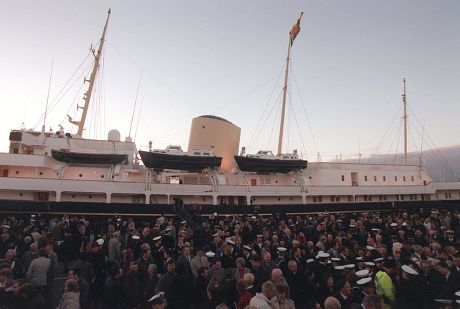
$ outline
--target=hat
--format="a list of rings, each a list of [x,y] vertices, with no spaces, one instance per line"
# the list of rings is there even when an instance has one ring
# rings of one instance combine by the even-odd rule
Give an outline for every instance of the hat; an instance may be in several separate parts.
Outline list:
[[[191,247],[191,244],[189,242],[185,242],[183,245],[183,247]]]
[[[366,249],[369,251],[376,250],[376,248],[372,246],[368,245],[367,247],[366,245]]]
[[[345,266],[341,265],[343,266],[335,266],[334,269],[337,270],[341,271],[345,269]]]
[[[139,238],[141,237],[137,235],[133,235],[132,238],[132,239],[137,240],[141,239]]]
[[[164,292],[160,292],[152,297],[148,300],[148,303],[155,304],[163,304],[165,300],[164,299]]]
[[[377,228],[372,228],[371,230],[375,232],[379,232],[381,230]]]
[[[340,258],[331,258],[331,261],[336,262],[340,262]]]
[[[354,269],[355,268],[355,264],[348,264],[344,266],[346,267],[344,268],[350,269]]]
[[[358,283],[356,284],[362,287],[370,285],[372,281],[372,278],[368,277],[367,278],[363,278],[359,280],[355,283]]]
[[[166,262],[166,264],[175,264],[175,260],[172,258],[168,258]]]
[[[158,241],[161,240],[162,237],[160,236],[155,237],[153,239],[154,241]]]
[[[375,263],[373,262],[364,262],[365,266],[372,267],[376,266],[375,265]]]
[[[167,226],[169,227],[166,227],[164,231],[167,232],[171,230],[171,227]]]
[[[460,291],[458,291],[453,294],[457,297],[460,297]]]
[[[216,233],[212,235],[212,237],[216,237],[220,235],[217,233]]]
[[[350,224],[349,227],[352,228],[357,227],[353,224]]]
[[[209,251],[205,253],[206,257],[209,258],[214,258],[215,257],[215,253],[211,251]]]
[[[215,213],[214,211],[213,216],[217,216],[218,215],[216,211]]]
[[[258,238],[262,238],[263,236],[263,234],[257,234],[256,237]]]
[[[451,304],[453,300],[449,299],[435,299],[433,300],[435,303],[444,304]]]
[[[184,220],[180,222],[182,225],[188,223],[186,222],[188,221]]]
[[[359,256],[354,259],[359,262],[363,261],[363,257]]]
[[[283,253],[287,251],[287,248],[283,247],[278,247],[277,249],[278,251]]]
[[[409,266],[407,265],[403,265],[401,268],[403,271],[411,275],[418,275],[418,272]]]
[[[454,234],[454,231],[452,230],[448,230],[444,233],[449,234]]]
[[[230,239],[226,239],[226,241],[228,244],[235,245],[235,243],[232,239],[228,238]]]
[[[251,219],[255,220],[256,218],[256,216],[252,216]]]
[[[329,258],[330,256],[331,255],[322,251],[319,251],[316,257],[316,259]]]
[[[100,246],[102,246],[104,243],[105,242],[103,238],[100,238],[96,240],[96,243]]]
[[[360,270],[355,273],[358,278],[363,278],[369,276],[369,270],[365,269],[361,270]]]
[[[405,227],[409,225],[405,222],[403,222],[402,225],[403,226]]]
[[[8,225],[4,225],[1,227],[8,229],[11,227]]]
[[[251,251],[252,251],[252,248],[250,246],[244,245],[243,248],[244,249]]]
[[[393,227],[397,227],[398,224],[396,223],[391,223],[390,226]]]
[[[385,259],[381,257],[379,258],[374,259],[375,264],[376,263],[381,262]]]
[[[314,259],[307,259],[306,263],[308,264],[314,262]]]

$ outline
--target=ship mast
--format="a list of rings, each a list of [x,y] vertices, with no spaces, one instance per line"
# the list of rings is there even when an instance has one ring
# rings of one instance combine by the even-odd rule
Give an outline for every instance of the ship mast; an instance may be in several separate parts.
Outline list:
[[[403,95],[402,95],[404,110],[403,118],[404,124],[404,164],[407,165],[407,104],[406,85],[406,81],[404,77],[403,82]]]
[[[105,40],[105,36],[111,12],[111,9],[109,9],[107,15],[106,22],[104,26],[102,35],[100,40],[98,49],[95,55],[93,49],[93,53],[95,60],[91,75],[89,80],[84,80],[89,82],[88,90],[84,95],[83,100],[84,98],[84,106],[80,108],[83,109],[80,121],[74,121],[69,115],[69,122],[73,124],[78,126],[77,136],[82,137],[89,105],[91,98],[96,77],[102,53],[103,47]]]
[[[282,150],[283,134],[284,127],[285,109],[287,93],[288,82],[289,70],[290,54],[291,48],[295,38],[300,31],[300,21],[303,15],[303,12],[301,12],[300,17],[294,25],[289,33],[289,42],[287,55],[286,60],[285,74],[283,90],[282,106],[280,127],[278,145],[277,156],[281,155]]]

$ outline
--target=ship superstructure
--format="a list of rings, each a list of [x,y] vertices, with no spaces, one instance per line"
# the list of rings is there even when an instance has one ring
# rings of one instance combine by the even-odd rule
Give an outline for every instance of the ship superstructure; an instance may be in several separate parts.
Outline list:
[[[415,165],[397,165],[318,162],[311,162],[306,167],[306,161],[299,159],[297,153],[270,159],[279,167],[281,161],[299,164],[291,168],[279,170],[268,164],[261,164],[260,170],[242,167],[238,159],[240,128],[229,121],[212,115],[204,115],[193,119],[188,151],[183,152],[168,150],[139,152],[129,137],[123,142],[118,130],[111,130],[106,140],[85,139],[83,135],[87,106],[90,102],[93,81],[96,76],[109,17],[109,12],[98,50],[94,55],[95,62],[85,97],[85,104],[81,120],[72,122],[78,126],[78,132],[74,135],[60,131],[54,132],[19,130],[11,130],[9,153],[0,153],[0,207],[14,203],[20,207],[29,204],[41,203],[47,205],[87,204],[102,205],[110,211],[112,205],[148,206],[149,211],[154,212],[161,207],[161,211],[179,199],[186,205],[215,206],[253,206],[276,205],[284,207],[314,207],[327,210],[330,205],[340,205],[344,208],[372,203],[391,205],[403,203],[416,205],[422,201],[460,201],[460,182],[435,182],[428,176],[424,167]],[[248,159],[267,159],[267,152],[254,156],[244,156]],[[179,156],[188,156],[189,161]],[[171,165],[169,159],[176,159]]]

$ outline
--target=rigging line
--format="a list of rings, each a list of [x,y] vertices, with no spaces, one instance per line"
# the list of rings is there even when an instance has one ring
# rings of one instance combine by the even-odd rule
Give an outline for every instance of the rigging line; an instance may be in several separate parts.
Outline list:
[[[178,98],[196,109],[201,113],[205,113],[202,108],[197,105],[193,103],[188,99],[184,97],[177,91],[166,83],[159,79],[151,73],[148,71],[144,69],[145,73],[146,76],[151,78],[156,82],[162,85],[172,93]],[[139,64],[130,57],[125,53],[113,45],[111,47],[114,51],[118,53],[137,66],[142,70],[143,66]]]
[[[281,96],[281,93],[280,93],[277,98],[274,102],[267,116],[261,126],[254,138],[251,142],[248,147],[248,153],[252,146],[253,146],[260,135],[265,125],[274,109],[276,105],[280,105],[277,103]]]
[[[61,89],[55,96],[51,102],[52,106],[49,110],[50,111],[54,108],[57,99],[61,94],[75,75],[80,69],[86,61],[91,54],[91,52],[90,51],[87,55],[77,68],[73,73],[68,79],[64,85]],[[37,122],[37,123],[33,128],[35,129],[43,119],[44,116],[43,113]]]
[[[232,100],[228,103],[216,108],[212,113],[215,113],[220,112],[230,106],[234,104],[253,93],[260,89],[264,87],[276,79],[275,85],[277,85],[281,77],[283,72],[281,71],[278,76],[278,77],[275,75],[269,80],[260,84],[254,88],[248,91],[239,97],[236,97],[238,98]]]
[[[263,111],[259,119],[248,144],[251,145],[256,142],[255,141],[254,138],[255,138],[259,128],[259,126],[261,122],[264,117],[265,113],[266,112],[271,100],[272,100],[273,96],[275,92],[275,88],[276,90],[281,76],[283,72],[283,68],[282,68],[279,75],[277,80],[273,87],[271,92],[267,100]],[[250,147],[250,146],[248,148],[248,152]]]
[[[273,124],[272,128],[267,144],[267,150],[273,148],[270,148],[271,140],[273,136],[273,133],[276,126],[274,125]],[[280,115],[281,106],[280,104],[276,104],[278,107],[275,116],[274,122],[277,123],[278,117],[278,115]],[[273,142],[276,143],[276,139],[275,138]],[[275,147],[275,145],[272,146]]]
[[[51,70],[49,80],[48,90],[47,93],[46,104],[45,113],[43,119],[43,128],[45,129],[47,113],[48,110],[49,98],[51,86],[52,77],[54,62],[54,58],[52,59]]]
[[[394,124],[399,117],[398,116],[400,113],[402,108],[401,106],[392,119],[392,120],[384,133],[381,139],[377,145],[377,148],[375,152],[370,156],[369,161],[374,157],[383,145],[387,139],[387,133],[388,135],[390,134],[390,130],[392,130]]]
[[[297,82],[294,71],[292,66],[292,62],[291,61],[290,69],[292,76],[292,78],[299,94],[300,101],[301,101],[304,114],[306,118],[309,130],[312,137],[313,142],[316,152],[319,153],[319,149],[317,143],[316,144],[316,139],[314,135],[312,127],[308,116],[305,106],[300,90],[300,88]]]
[[[398,152],[399,145],[402,133],[401,133],[397,135],[398,139],[397,140],[396,147],[394,153],[393,165],[394,163],[395,165],[397,161],[396,160]],[[403,123],[402,118],[401,120],[401,124],[400,126],[402,132]]]
[[[376,150],[375,151],[367,161],[368,163],[377,156],[378,152],[383,146],[392,136],[396,137],[397,134],[400,134],[396,132],[400,125],[401,125],[400,122],[396,122],[390,127],[388,127],[389,131],[385,134],[385,139],[383,139],[379,145],[378,145]],[[393,144],[391,144],[390,148],[391,150],[391,148]]]
[[[138,114],[136,126],[134,137],[134,141],[133,139],[134,143],[136,140],[138,129],[141,113],[142,108],[143,104],[143,97],[141,97],[139,109]]]
[[[136,108],[138,99],[139,91],[142,78],[142,70],[141,70],[139,79],[138,83],[137,88],[135,99],[134,106],[131,119],[129,132],[128,136],[131,137],[131,131],[134,118]]]
[[[54,109],[57,105],[65,96],[77,83],[80,79],[81,77],[85,75],[91,66],[89,64],[88,68],[79,75],[78,79],[75,79],[73,82],[59,98],[54,100],[50,108],[48,109],[49,113]],[[34,129],[38,126],[43,118],[43,113],[36,123],[34,127]],[[81,90],[81,86],[80,89],[78,90]],[[82,86],[84,84],[83,82]],[[62,91],[59,92],[62,93]]]
[[[294,119],[296,123],[298,131],[299,131],[299,135],[304,151],[306,155],[307,156],[307,153],[306,149],[302,136],[299,123],[294,110],[290,95],[288,95],[289,97],[289,101],[291,108],[291,109],[293,113]],[[309,157],[305,158],[307,159]]]
[[[433,154],[441,164],[444,168],[450,175],[450,177],[454,178],[455,176],[455,172],[448,162],[444,157],[437,147],[433,143],[428,136],[428,140],[422,139],[427,142],[428,147],[430,147]],[[420,133],[416,126],[412,126],[417,132],[420,136]],[[425,132],[425,130],[422,131]]]
[[[444,158],[442,154],[439,150],[439,148],[429,134],[426,132],[427,141],[435,154],[438,156],[438,160],[439,160],[444,164],[448,171],[451,171],[452,174],[456,174],[455,173],[448,163],[446,159]],[[416,114],[410,109],[411,114],[412,112],[413,117],[417,122],[421,127],[421,122],[418,118]]]
[[[61,126],[63,126],[63,124],[75,103],[77,103],[77,102],[79,98],[80,92],[84,85],[84,83],[83,82],[80,86],[80,87],[76,93],[72,101],[71,101],[72,103],[70,104],[68,109],[63,119],[60,123]]]
[[[391,142],[387,152],[385,156],[384,157],[384,163],[388,162],[387,161],[387,157],[389,159],[391,155],[393,145],[395,144],[397,137],[398,139],[399,134],[394,134],[394,136],[392,142]],[[402,125],[402,121],[400,121],[398,126],[395,127],[395,130],[398,131],[399,131]]]

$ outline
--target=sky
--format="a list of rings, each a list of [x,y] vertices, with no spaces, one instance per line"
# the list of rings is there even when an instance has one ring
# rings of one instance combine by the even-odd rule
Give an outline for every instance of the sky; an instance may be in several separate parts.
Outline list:
[[[263,149],[276,151],[283,73],[288,44],[288,33],[302,11],[301,31],[293,44],[283,152],[299,151],[305,159],[315,161],[319,152],[323,161],[341,156],[345,158],[402,151],[402,80],[406,77],[409,127],[409,151],[459,144],[460,86],[460,2],[456,0],[435,1],[429,0],[337,0],[325,1],[274,0],[228,1],[221,0],[133,1],[0,1],[0,99],[2,120],[0,124],[0,151],[8,151],[8,135],[10,130],[22,127],[40,129],[50,87],[46,128],[56,130],[61,123],[67,132],[77,132],[65,119],[66,114],[75,116],[77,104],[82,105],[84,76],[89,77],[89,48],[98,44],[108,8],[112,9],[102,65],[84,135],[88,138],[106,138],[109,129],[119,129],[123,139],[130,131],[139,149],[147,149],[150,139],[155,149],[178,143],[186,149],[192,118],[209,113],[224,118],[242,128],[240,146],[246,146],[251,153]],[[70,83],[66,85],[73,72],[77,72]],[[57,97],[62,97],[52,109]]]

